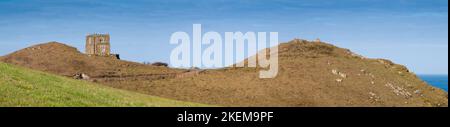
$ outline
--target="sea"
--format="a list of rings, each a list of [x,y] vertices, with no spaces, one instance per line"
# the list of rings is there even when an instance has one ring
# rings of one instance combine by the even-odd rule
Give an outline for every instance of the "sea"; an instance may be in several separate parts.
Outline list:
[[[419,75],[420,78],[429,84],[438,88],[440,88],[448,92],[448,75]]]

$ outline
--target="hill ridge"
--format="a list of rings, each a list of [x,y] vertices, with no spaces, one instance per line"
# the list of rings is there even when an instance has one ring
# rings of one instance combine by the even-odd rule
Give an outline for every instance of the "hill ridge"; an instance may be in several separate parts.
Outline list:
[[[139,106],[162,106],[166,107],[183,106],[205,106],[205,105],[193,103],[177,101],[142,94],[111,88],[96,84],[84,81],[79,81],[38,71],[18,67],[0,62],[0,107],[6,106],[21,107],[37,107],[46,106],[55,107],[53,106],[62,107],[95,106],[109,107],[116,106],[122,107],[123,106],[131,106],[135,107]]]
[[[259,79],[257,70],[262,68],[241,68],[231,67],[191,73],[195,76],[182,76],[178,78],[158,77],[135,77],[99,80],[97,82],[111,87],[123,89],[161,97],[185,101],[224,106],[291,106],[295,107],[310,106],[389,106],[448,106],[448,92],[432,87],[417,77],[404,66],[382,59],[369,59],[343,48],[322,42],[313,42],[297,39],[286,43],[281,43],[279,47],[279,75],[273,79]],[[53,73],[64,75],[65,71],[60,72],[55,70],[68,68],[59,66],[51,66],[59,69],[46,68],[41,62],[51,61],[58,63],[69,63],[72,67],[70,74],[81,70],[91,75],[106,75],[110,74],[119,76],[126,75],[182,73],[186,70],[149,66],[130,62],[113,60],[106,58],[89,57],[75,53],[74,57],[59,58],[54,54],[44,54],[47,52],[39,52],[43,56],[52,57],[52,60],[46,59],[36,59],[30,58],[30,52],[23,52],[19,51],[4,57],[1,61]],[[77,69],[76,65],[71,65],[71,61],[85,58],[85,65]],[[87,65],[112,65],[108,67],[91,67]]]

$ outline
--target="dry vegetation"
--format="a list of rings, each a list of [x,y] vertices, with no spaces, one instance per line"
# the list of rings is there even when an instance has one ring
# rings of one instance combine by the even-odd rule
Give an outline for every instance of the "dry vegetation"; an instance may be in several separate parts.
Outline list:
[[[444,91],[430,86],[408,71],[406,67],[395,64],[387,60],[365,58],[353,53],[346,49],[342,49],[325,43],[300,40],[293,41],[281,44],[279,48],[279,60],[280,68],[278,76],[273,79],[258,79],[259,72],[257,68],[228,68],[198,72],[185,72],[181,70],[145,65],[106,58],[94,57],[88,57],[80,53],[76,49],[57,43],[51,43],[31,47],[4,57],[1,61],[62,75],[69,75],[80,72],[99,77],[97,82],[111,87],[135,91],[146,94],[179,100],[193,102],[225,106],[448,106],[448,94]],[[155,74],[169,75],[162,78],[150,78],[146,76]],[[119,76],[118,80],[107,77]],[[40,46],[39,50],[33,49]]]
[[[79,81],[63,77],[27,69],[1,63],[0,64],[0,107],[6,106],[21,107],[38,107],[42,106],[49,107],[68,107],[91,106],[105,107],[138,106],[138,107],[145,106],[154,106],[158,107],[162,106],[166,107],[179,106],[208,106],[206,105],[198,104],[187,102],[176,101],[132,92],[112,88],[84,81]]]
[[[52,73],[69,77],[71,77],[79,73],[84,73],[90,76],[94,80],[128,80],[127,78],[157,79],[162,79],[170,76],[174,77],[175,74],[183,72],[183,70],[173,69],[158,66],[146,65],[138,63],[119,60],[112,57],[108,57],[88,56],[81,53],[75,48],[66,45],[61,43],[53,42],[37,45],[13,53],[3,57],[0,60],[12,64],[27,67],[33,69]]]

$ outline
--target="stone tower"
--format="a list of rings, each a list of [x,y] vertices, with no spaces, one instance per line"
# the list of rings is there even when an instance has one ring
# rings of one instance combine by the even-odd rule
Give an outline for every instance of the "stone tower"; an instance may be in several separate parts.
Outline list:
[[[86,37],[86,54],[90,55],[103,56],[111,56],[110,47],[110,35],[108,34],[91,34]]]

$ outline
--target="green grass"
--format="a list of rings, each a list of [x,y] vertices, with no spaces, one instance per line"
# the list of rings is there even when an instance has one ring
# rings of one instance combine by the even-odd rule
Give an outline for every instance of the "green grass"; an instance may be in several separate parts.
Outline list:
[[[151,96],[107,87],[84,81],[75,80],[63,77],[45,73],[1,63],[0,64],[0,107],[182,107],[205,106],[205,105],[193,103],[177,101]]]

